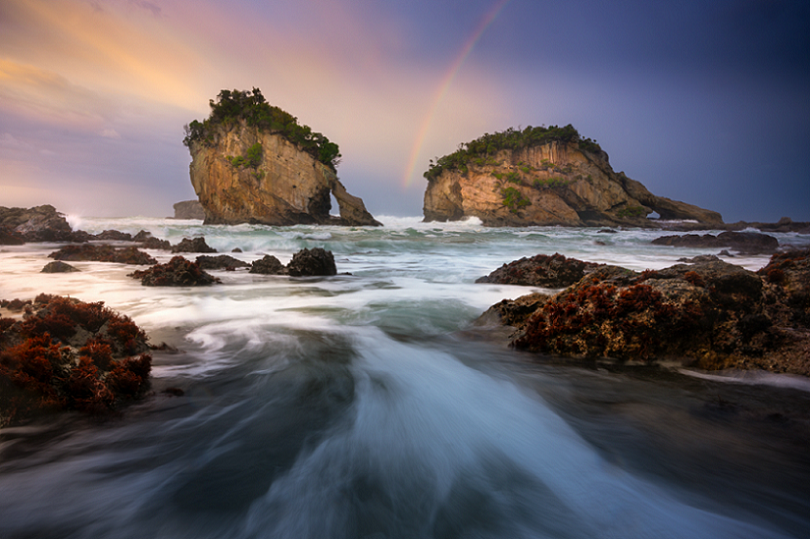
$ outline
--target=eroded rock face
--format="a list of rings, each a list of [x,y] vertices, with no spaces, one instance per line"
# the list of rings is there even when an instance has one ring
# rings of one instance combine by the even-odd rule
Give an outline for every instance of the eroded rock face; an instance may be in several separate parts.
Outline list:
[[[228,224],[251,223],[273,225],[315,224],[370,225],[380,225],[365,208],[362,200],[347,193],[334,171],[280,135],[262,131],[240,121],[218,129],[210,140],[195,141],[189,145],[192,158],[190,166],[191,182],[205,212],[205,224]],[[340,220],[330,218],[331,192],[339,203]]]
[[[719,213],[651,194],[641,183],[613,171],[604,152],[593,153],[581,150],[578,143],[553,141],[545,144],[516,150],[501,150],[494,157],[469,163],[465,172],[454,169],[445,170],[427,184],[423,207],[425,221],[449,221],[471,216],[479,217],[486,226],[520,226],[543,225],[583,226],[656,226],[647,216],[656,211],[662,220],[694,220],[704,224],[723,224]]]
[[[173,204],[174,214],[173,219],[205,219],[205,213],[201,204],[196,200],[191,200],[187,201],[183,201]]]

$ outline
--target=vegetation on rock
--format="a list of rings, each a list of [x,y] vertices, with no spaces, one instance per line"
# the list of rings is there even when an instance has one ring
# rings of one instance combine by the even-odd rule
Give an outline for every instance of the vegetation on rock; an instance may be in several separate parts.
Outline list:
[[[430,181],[434,180],[445,170],[458,170],[463,173],[467,172],[469,164],[489,164],[497,152],[506,149],[514,150],[541,145],[554,141],[578,143],[581,150],[593,153],[602,152],[597,142],[588,138],[582,138],[578,132],[571,124],[561,127],[554,125],[547,127],[535,127],[529,126],[522,130],[509,127],[505,132],[488,133],[477,139],[460,145],[457,151],[431,161],[429,170],[424,173],[424,177]]]
[[[205,286],[220,283],[219,279],[202,270],[198,263],[189,261],[181,256],[175,256],[166,264],[157,264],[146,270],[139,270],[127,275],[140,280],[144,286]]]
[[[96,414],[114,410],[123,403],[142,397],[148,388],[152,360],[144,332],[130,319],[105,308],[102,302],[86,303],[71,298],[41,294],[32,302],[28,302],[23,320],[0,317],[0,426],[19,421],[44,410],[72,409]]]
[[[216,101],[209,100],[211,112],[208,118],[201,122],[194,120],[185,127],[185,136],[183,143],[188,147],[195,143],[212,144],[215,130],[221,125],[228,125],[238,121],[245,121],[248,125],[266,131],[279,134],[334,171],[339,164],[341,156],[338,145],[332,142],[321,133],[313,132],[310,127],[298,123],[297,118],[279,108],[268,103],[257,87],[251,91],[223,90],[218,94]],[[233,166],[247,164],[255,168],[256,156],[247,155],[234,158],[244,160]],[[261,147],[259,144],[258,153],[259,163],[261,158]]]

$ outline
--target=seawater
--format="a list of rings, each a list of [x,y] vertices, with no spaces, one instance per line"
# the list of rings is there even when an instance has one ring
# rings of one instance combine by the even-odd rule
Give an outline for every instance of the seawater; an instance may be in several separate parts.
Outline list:
[[[93,233],[114,229],[135,234],[142,229],[175,243],[185,237],[204,236],[211,247],[248,262],[270,253],[285,263],[301,248],[323,247],[333,252],[340,275],[327,278],[296,278],[215,271],[223,284],[205,288],[147,288],[126,275],[138,267],[78,261],[79,274],[39,274],[57,244],[33,244],[0,248],[0,298],[31,298],[42,291],[101,302],[133,318],[156,343],[167,342],[179,351],[154,353],[153,395],[114,418],[99,420],[70,415],[0,431],[0,537],[142,538],[499,537],[507,538],[800,537],[810,534],[810,462],[801,441],[745,418],[714,413],[694,396],[729,387],[753,396],[787,390],[786,400],[809,394],[805,383],[795,380],[791,388],[735,383],[653,370],[630,372],[546,362],[484,337],[471,323],[492,304],[542,288],[474,284],[475,279],[519,257],[553,253],[640,270],[662,268],[705,252],[649,245],[661,232],[542,227],[491,229],[474,220],[457,223],[421,223],[418,218],[382,217],[383,228],[324,227],[204,226],[200,222],[144,218],[105,219],[70,216],[72,226]],[[726,260],[755,271],[767,263],[768,256],[733,257]],[[810,245],[810,236],[779,234],[781,244]],[[162,263],[173,256],[165,251],[148,251]],[[180,387],[186,395],[174,398],[161,390]]]

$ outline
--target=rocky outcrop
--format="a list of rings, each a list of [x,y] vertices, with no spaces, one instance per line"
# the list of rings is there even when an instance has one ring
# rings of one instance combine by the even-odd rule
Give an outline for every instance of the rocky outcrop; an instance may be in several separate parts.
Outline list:
[[[250,268],[249,273],[255,274],[276,275],[287,275],[287,269],[274,255],[265,255],[260,259],[253,261]]]
[[[667,236],[657,238],[650,243],[654,245],[671,246],[693,248],[709,248],[714,249],[729,248],[745,254],[760,254],[765,253],[770,254],[775,252],[779,246],[778,240],[773,236],[752,232],[737,232],[725,231],[716,236],[709,234],[700,235],[694,234]]]
[[[216,249],[210,247],[207,244],[204,237],[199,236],[192,239],[184,238],[176,245],[170,248],[172,253],[217,253]]]
[[[248,268],[251,265],[228,255],[221,255],[215,256],[201,255],[196,258],[196,263],[204,270],[222,269],[229,270],[234,270],[243,267]]]
[[[488,155],[470,159],[461,166],[440,167],[441,173],[434,175],[426,173],[429,179],[424,198],[424,221],[450,221],[472,216],[479,217],[486,226],[519,226],[542,225],[584,226],[628,226],[655,227],[657,221],[646,217],[656,211],[662,220],[694,220],[705,225],[718,225],[724,223],[719,213],[651,194],[642,184],[611,168],[606,153],[591,146],[587,150],[576,140],[568,142],[553,140],[543,144],[514,149],[503,149]]]
[[[333,253],[322,248],[305,249],[294,254],[291,260],[287,266],[287,270],[290,276],[332,276],[337,274]]]
[[[205,213],[202,206],[198,200],[191,200],[187,201],[183,201],[173,204],[174,214],[173,219],[198,219],[202,220],[205,219]]]
[[[37,207],[27,208],[12,208],[0,207],[0,243],[9,244],[18,244],[26,242],[84,242],[92,239],[90,235],[82,231],[73,231],[63,214],[59,213],[52,205],[42,205]]]
[[[673,360],[708,370],[732,368],[765,370],[810,376],[810,284],[810,250],[775,254],[768,265],[757,273],[718,260],[678,265],[656,271],[635,272],[615,266],[602,266],[551,298],[540,295],[502,301],[484,314],[487,321],[498,318],[520,330],[510,338],[512,346],[541,354],[580,358],[611,358],[616,360],[649,362]]]
[[[191,182],[205,212],[205,224],[229,224],[250,223],[272,225],[316,224],[336,224],[353,226],[380,225],[365,208],[362,200],[349,194],[333,170],[279,134],[269,132],[250,126],[243,119],[216,127],[210,138],[189,142],[192,159],[190,166]],[[339,204],[340,219],[330,217],[331,201],[330,192]]]
[[[93,244],[71,244],[63,247],[58,250],[51,253],[48,256],[58,261],[91,261],[120,263],[138,265],[147,265],[156,264],[158,261],[146,253],[137,249],[136,247],[129,247],[117,248],[113,246],[104,244],[99,245]]]

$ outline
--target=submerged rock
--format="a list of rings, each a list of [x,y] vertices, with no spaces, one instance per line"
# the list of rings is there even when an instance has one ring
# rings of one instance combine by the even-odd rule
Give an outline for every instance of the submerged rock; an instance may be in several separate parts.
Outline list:
[[[88,261],[109,262],[140,265],[147,265],[156,264],[158,261],[146,253],[137,249],[136,247],[127,247],[117,248],[110,245],[103,244],[99,245],[95,244],[67,245],[47,255],[55,260],[68,261]]]
[[[196,258],[197,264],[203,269],[234,269],[242,267],[249,267],[252,265],[228,255],[223,255],[214,256],[201,255]]]
[[[56,260],[45,265],[41,271],[41,273],[62,273],[79,272],[80,270],[68,264],[58,260]]]
[[[175,256],[166,264],[157,264],[146,270],[138,270],[128,276],[141,280],[143,286],[206,286],[221,283],[219,279],[202,270],[199,264],[189,261],[181,256]]]
[[[145,333],[130,319],[105,308],[102,302],[85,303],[75,299],[42,294],[35,299],[23,320],[0,318],[0,426],[17,423],[45,411],[70,409],[97,414],[114,410],[124,403],[143,397],[148,389],[152,361]]]
[[[623,361],[677,360],[704,369],[742,368],[810,375],[810,250],[776,254],[770,264],[757,273],[717,260],[677,265],[657,271],[635,272],[614,266],[601,266],[570,287],[548,299],[534,297],[502,302],[490,309],[489,316],[520,329],[510,343],[517,348],[557,356],[584,358],[610,358]],[[537,306],[528,317],[525,311]]]
[[[587,273],[601,265],[572,258],[568,258],[558,253],[550,256],[541,254],[530,258],[524,258],[504,265],[487,276],[477,279],[475,283],[491,283],[542,287],[551,288],[562,288],[570,285],[578,281]]]

